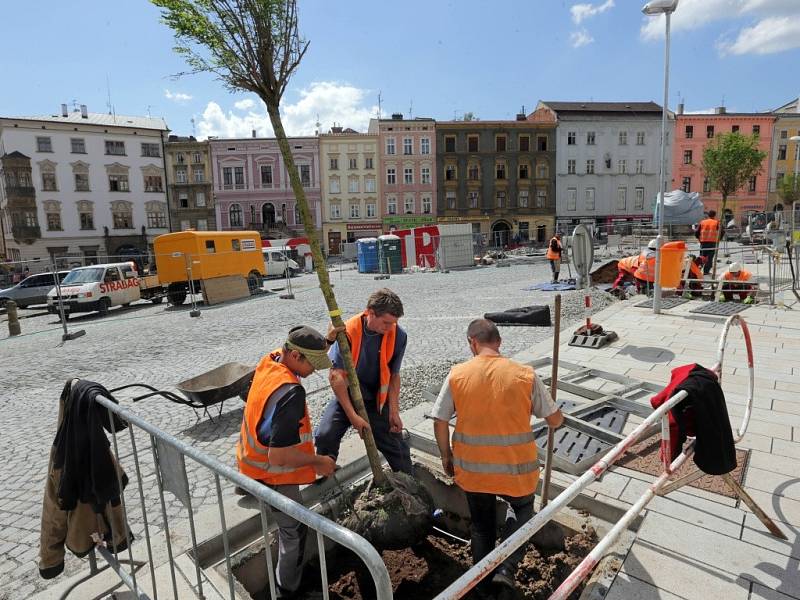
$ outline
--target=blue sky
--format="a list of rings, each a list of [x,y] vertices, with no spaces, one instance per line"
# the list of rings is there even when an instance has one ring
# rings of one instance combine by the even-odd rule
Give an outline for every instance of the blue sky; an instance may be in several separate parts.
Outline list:
[[[318,114],[324,131],[335,122],[361,130],[376,111],[380,91],[384,116],[394,111],[449,120],[471,110],[480,119],[509,119],[524,106],[529,113],[538,100],[650,100],[663,101],[663,20],[644,18],[640,11],[643,0],[493,0],[427,1],[300,0],[301,29],[312,45],[284,99],[284,121],[290,134],[313,134]],[[260,136],[271,133],[261,105],[252,94],[231,94],[209,75],[194,75],[175,80],[170,76],[186,68],[174,51],[172,33],[159,22],[159,10],[144,0],[75,0],[71,2],[44,1],[5,3],[0,30],[0,52],[4,85],[0,97],[0,116],[51,114],[63,103],[87,104],[91,112],[107,112],[107,76],[115,111],[123,114],[163,116],[175,134],[192,134],[192,117],[197,135],[242,136],[256,128]],[[800,62],[800,0],[682,0],[673,19],[670,102],[673,110],[681,94],[689,111],[707,111],[723,101],[730,111],[761,111],[777,107],[800,94],[797,66]]]

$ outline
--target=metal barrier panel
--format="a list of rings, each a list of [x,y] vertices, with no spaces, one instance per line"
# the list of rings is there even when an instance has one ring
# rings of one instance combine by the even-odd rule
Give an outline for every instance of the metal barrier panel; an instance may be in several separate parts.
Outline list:
[[[97,550],[137,598],[144,600],[163,598],[181,598],[176,571],[175,527],[188,517],[190,539],[186,549],[194,556],[194,580],[190,584],[198,598],[207,597],[209,590],[203,587],[213,587],[201,569],[198,557],[197,528],[192,500],[192,489],[202,475],[213,480],[225,555],[225,576],[227,590],[215,589],[219,595],[234,600],[237,596],[231,562],[232,549],[223,500],[223,482],[243,489],[258,501],[269,583],[269,598],[276,600],[277,592],[272,556],[269,550],[269,528],[273,521],[272,510],[277,510],[307,526],[316,534],[322,581],[327,582],[325,547],[326,538],[349,549],[362,560],[374,581],[376,597],[380,600],[392,599],[391,582],[382,558],[372,545],[357,534],[229,467],[181,440],[155,427],[110,399],[98,395],[96,400],[107,412],[110,424],[118,417],[128,423],[127,432],[112,433],[111,449],[117,462],[129,475],[129,489],[120,495],[126,528],[127,558],[121,558],[117,552],[98,543]],[[166,547],[169,581],[165,584],[162,577],[160,588],[153,556],[153,540],[159,535]],[[143,563],[134,561],[132,546],[142,541],[132,539],[133,535],[145,539],[148,573],[135,569]],[[118,486],[122,490],[122,475],[118,469]],[[151,450],[152,460],[147,458],[146,447]],[[192,576],[184,572],[187,579]]]

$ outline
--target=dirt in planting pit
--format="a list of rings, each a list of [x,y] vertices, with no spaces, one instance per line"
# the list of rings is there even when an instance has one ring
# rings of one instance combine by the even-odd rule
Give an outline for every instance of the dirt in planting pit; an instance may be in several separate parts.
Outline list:
[[[426,600],[434,597],[470,568],[472,564],[469,546],[440,535],[430,535],[420,543],[410,548],[383,552],[382,556],[390,576],[396,600]],[[546,600],[598,541],[593,529],[587,527],[586,531],[566,537],[565,551],[540,551],[531,544],[516,573],[517,594],[510,594],[501,588],[493,587],[487,592],[474,590],[464,598],[479,600],[494,598]],[[343,550],[336,555],[328,555],[329,598],[340,600],[366,600],[376,597],[370,575],[356,556]],[[307,567],[304,588],[298,598],[305,600],[317,600],[320,596],[319,566],[315,562]],[[578,598],[583,588],[582,584],[569,598],[573,600]]]

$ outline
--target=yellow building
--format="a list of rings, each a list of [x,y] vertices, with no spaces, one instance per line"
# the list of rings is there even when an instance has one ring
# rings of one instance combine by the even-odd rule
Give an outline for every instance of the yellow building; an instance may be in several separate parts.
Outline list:
[[[377,135],[359,133],[351,129],[335,126],[326,134],[320,135],[321,188],[323,244],[327,255],[337,255],[342,253],[342,243],[354,241],[362,237],[377,237],[382,231],[381,221],[382,215],[378,198],[378,178]]]
[[[782,210],[789,207],[784,207],[784,201],[777,191],[784,176],[792,175],[800,170],[800,143],[791,141],[792,137],[800,136],[800,108],[797,98],[772,112],[777,116],[774,126],[773,139],[770,164],[770,171],[768,205],[769,210]]]

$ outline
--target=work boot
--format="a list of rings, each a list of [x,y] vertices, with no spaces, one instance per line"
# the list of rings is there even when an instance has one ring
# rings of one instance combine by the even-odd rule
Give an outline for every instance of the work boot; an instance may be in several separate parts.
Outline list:
[[[751,296],[749,296],[743,300],[743,304],[749,304],[747,305],[753,304],[755,303],[755,299]]]
[[[507,567],[502,565],[497,568],[491,580],[492,583],[512,590],[516,589],[516,588],[513,572]]]

